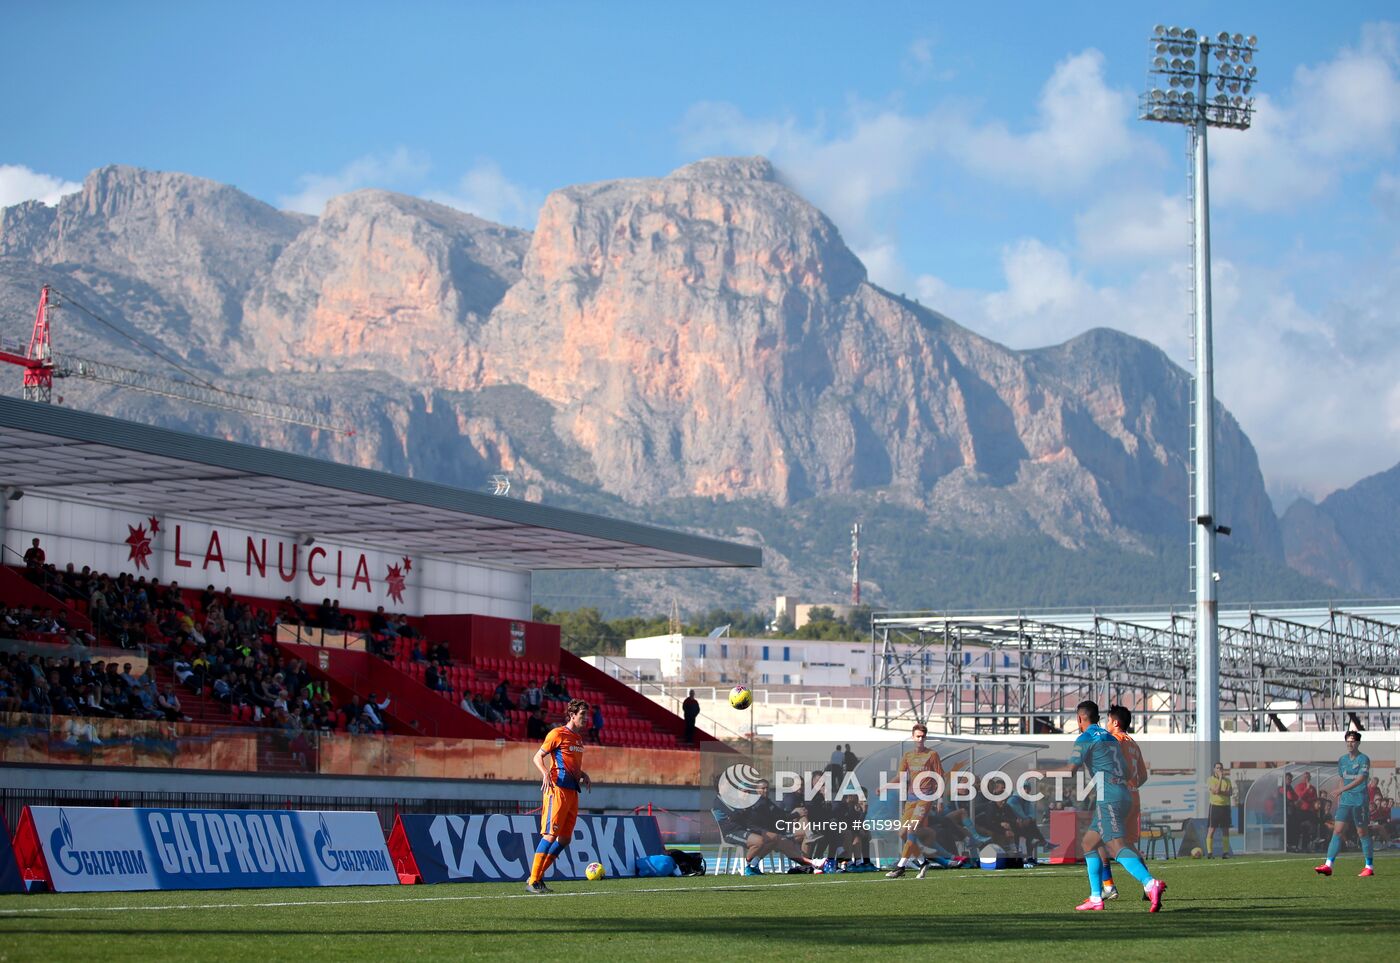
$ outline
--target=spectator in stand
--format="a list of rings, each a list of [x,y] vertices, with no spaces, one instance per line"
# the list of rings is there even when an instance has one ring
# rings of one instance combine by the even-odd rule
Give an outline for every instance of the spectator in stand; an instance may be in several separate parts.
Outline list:
[[[554,676],[550,675],[547,679],[544,688],[545,697],[552,700],[566,700],[567,696],[566,691],[560,682],[556,680]]]
[[[446,642],[442,642],[432,647],[432,657],[436,659],[440,665],[446,667],[452,664],[450,651]]]
[[[452,688],[447,682],[444,674],[436,662],[430,662],[425,671],[424,683],[429,690],[452,693]]]
[[[537,682],[532,680],[522,693],[521,699],[519,705],[520,708],[532,711],[543,705],[543,693]]]
[[[689,690],[687,697],[682,704],[684,723],[683,741],[688,744],[696,744],[696,725],[700,711],[700,706],[693,690]]]
[[[335,599],[332,603],[329,624],[325,627],[337,631],[348,631],[353,628],[354,618],[350,614],[342,612],[339,599]]]
[[[362,721],[368,723],[368,731],[381,732],[386,732],[388,728],[387,724],[382,717],[383,713],[391,703],[391,697],[386,696],[382,702],[378,701],[377,693],[371,693],[360,714]]]
[[[543,708],[535,707],[527,721],[527,738],[532,741],[542,741],[548,734],[550,728],[546,720]]]
[[[503,680],[497,686],[494,691],[493,697],[490,703],[490,707],[503,717],[505,713],[513,710],[515,706],[509,696],[507,683]]]
[[[182,711],[182,706],[177,693],[174,687],[167,687],[166,691],[158,696],[156,703],[157,710],[164,714],[167,720],[172,722],[189,721],[189,717],[184,715]]]
[[[603,744],[603,732],[605,724],[605,718],[600,705],[594,704],[592,712],[592,731],[595,743],[600,745]]]
[[[468,692],[463,695],[459,705],[462,710],[479,719],[485,720],[484,716],[477,706],[477,697],[473,694]]]
[[[44,566],[46,559],[46,554],[41,546],[40,539],[36,537],[32,539],[31,547],[25,551],[23,558],[27,572],[37,575]]]
[[[322,603],[317,607],[316,614],[312,624],[317,628],[327,629],[332,627],[333,609],[332,611],[331,601],[328,597],[323,599]]]
[[[471,700],[471,710],[472,714],[493,725],[500,725],[504,723],[504,717],[481,698],[480,695],[474,694]]]

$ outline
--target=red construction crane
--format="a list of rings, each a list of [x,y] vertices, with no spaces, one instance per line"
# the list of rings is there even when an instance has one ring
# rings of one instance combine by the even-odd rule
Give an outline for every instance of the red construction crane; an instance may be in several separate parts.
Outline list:
[[[23,396],[26,400],[51,403],[54,378],[76,377],[100,383],[125,387],[206,406],[353,436],[355,432],[312,410],[226,390],[202,380],[178,380],[103,362],[56,354],[52,350],[50,312],[59,307],[59,293],[46,284],[42,289],[30,341],[26,352],[21,355],[17,344],[12,351],[0,341],[0,361],[24,367]]]

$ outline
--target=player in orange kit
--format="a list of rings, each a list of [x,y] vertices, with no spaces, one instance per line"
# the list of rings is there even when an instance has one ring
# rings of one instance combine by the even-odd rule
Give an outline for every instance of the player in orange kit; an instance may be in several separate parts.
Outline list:
[[[590,788],[591,778],[582,769],[583,735],[590,723],[590,706],[585,700],[575,699],[567,703],[565,724],[551,730],[532,760],[542,776],[541,840],[534,855],[531,872],[526,884],[526,892],[533,894],[546,894],[552,892],[543,882],[545,873],[572,839],[578,812],[579,791]]]
[[[916,829],[924,822],[934,801],[921,799],[915,793],[916,787],[926,795],[941,791],[946,777],[938,752],[924,745],[928,730],[924,723],[916,723],[912,730],[915,747],[902,755],[898,771],[908,793],[902,809],[900,823],[900,837],[903,842],[900,856],[895,866],[885,875],[889,878],[899,878],[905,874],[907,864],[919,855],[922,849]],[[937,776],[937,780],[930,778],[930,774]]]

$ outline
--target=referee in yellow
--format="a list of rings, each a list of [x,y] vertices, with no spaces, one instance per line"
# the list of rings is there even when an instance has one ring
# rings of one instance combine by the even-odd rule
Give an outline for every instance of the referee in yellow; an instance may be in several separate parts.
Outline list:
[[[1215,762],[1213,769],[1213,775],[1208,779],[1207,786],[1209,801],[1209,818],[1206,836],[1206,850],[1207,858],[1214,858],[1212,838],[1218,828],[1222,833],[1222,860],[1230,857],[1231,800],[1234,788],[1221,762]]]

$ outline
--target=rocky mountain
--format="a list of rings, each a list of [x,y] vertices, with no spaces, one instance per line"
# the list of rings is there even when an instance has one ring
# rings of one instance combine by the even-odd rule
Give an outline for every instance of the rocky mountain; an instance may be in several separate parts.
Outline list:
[[[1376,595],[1394,597],[1400,589],[1400,556],[1395,549],[1400,543],[1400,465],[1362,480],[1349,488],[1334,492],[1317,505],[1301,499],[1288,508],[1281,521],[1287,561],[1293,568],[1350,594],[1366,596]]]
[[[73,403],[460,485],[480,485],[492,471],[508,471],[526,497],[758,541],[766,547],[765,572],[696,577],[683,590],[697,598],[760,600],[774,590],[825,592],[843,582],[841,552],[827,553],[828,538],[863,516],[888,535],[870,570],[877,605],[1018,604],[1067,599],[1055,575],[1083,568],[1086,600],[1099,588],[1138,602],[1185,597],[1186,496],[1187,376],[1154,346],[1109,329],[1113,318],[1086,319],[1087,334],[1057,347],[1015,352],[872,284],[832,222],[788,187],[766,159],[704,159],[663,177],[567,187],[550,195],[531,234],[432,203],[376,190],[334,198],[319,219],[279,212],[231,188],[191,177],[109,166],[53,209],[32,202],[0,211],[0,307],[10,319],[30,316],[39,278],[48,279],[110,325],[68,315],[59,346],[154,366],[125,337],[135,336],[245,390],[301,400],[357,425],[353,441],[220,415],[172,411],[159,400],[65,385]],[[1283,570],[1283,544],[1249,440],[1225,411],[1219,412],[1218,516],[1234,529],[1231,547],[1264,593],[1311,591]],[[1008,561],[976,584],[939,597],[920,586],[962,584],[975,553]],[[599,590],[655,607],[656,578],[636,574]],[[1134,585],[1112,586],[1125,571],[1141,571]]]

